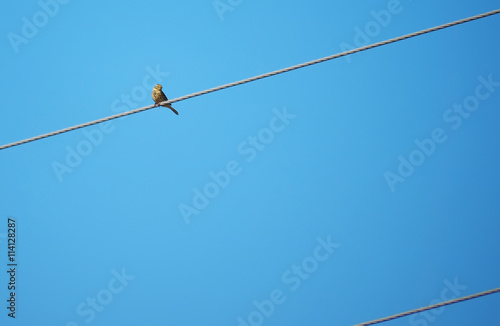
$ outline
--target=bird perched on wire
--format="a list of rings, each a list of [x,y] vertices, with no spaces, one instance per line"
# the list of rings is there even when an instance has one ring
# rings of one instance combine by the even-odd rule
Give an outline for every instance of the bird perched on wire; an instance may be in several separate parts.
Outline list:
[[[162,102],[167,101],[168,99],[162,90],[162,85],[158,84],[157,83],[152,92],[152,97],[154,101],[157,105]],[[173,111],[177,116],[178,114],[178,112],[170,105],[172,104],[166,104],[161,106],[167,107]]]

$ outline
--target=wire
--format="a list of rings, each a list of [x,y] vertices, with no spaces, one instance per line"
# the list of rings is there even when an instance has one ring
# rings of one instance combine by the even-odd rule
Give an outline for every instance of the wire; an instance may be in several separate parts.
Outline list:
[[[188,99],[224,89],[236,86],[272,76],[309,66],[363,51],[404,40],[450,27],[486,17],[500,13],[500,9],[492,11],[441,25],[402,36],[383,41],[347,51],[314,60],[275,71],[270,72],[228,84],[223,85],[187,95],[171,100],[160,103],[165,104],[172,103]],[[150,105],[144,107],[125,112],[63,129],[4,145],[0,146],[0,150],[53,136],[78,129],[108,121],[154,108],[157,105]]]
[[[362,326],[371,325],[388,321],[407,316],[413,314],[433,309],[469,300],[499,292],[500,292],[500,288],[493,289],[463,297],[451,300],[420,308],[401,313],[391,316],[359,324],[353,326]]]

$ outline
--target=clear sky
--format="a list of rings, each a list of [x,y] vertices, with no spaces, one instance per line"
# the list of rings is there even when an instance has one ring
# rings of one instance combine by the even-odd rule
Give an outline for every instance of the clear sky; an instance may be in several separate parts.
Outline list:
[[[286,325],[350,325],[500,286],[499,126],[500,116],[500,14],[470,23],[174,104],[180,115],[158,108],[109,122],[0,151],[0,281],[0,325],[222,325],[233,326]],[[342,1],[254,1],[240,0],[101,2],[66,0],[27,1],[1,3],[1,77],[0,144],[4,144],[152,104],[151,89],[159,82],[169,99],[499,8],[498,1],[404,0]],[[500,321],[500,294],[393,321],[384,325],[497,325]],[[8,316],[7,218],[16,220],[16,319]]]

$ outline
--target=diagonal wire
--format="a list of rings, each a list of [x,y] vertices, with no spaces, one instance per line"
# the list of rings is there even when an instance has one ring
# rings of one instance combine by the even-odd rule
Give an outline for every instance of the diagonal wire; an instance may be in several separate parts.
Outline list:
[[[224,89],[236,86],[269,77],[323,62],[360,52],[381,46],[393,43],[418,36],[472,21],[494,15],[500,13],[500,9],[492,11],[430,28],[376,43],[325,57],[292,66],[231,83],[212,88],[187,95],[163,102],[161,104],[173,103]],[[78,129],[97,124],[122,117],[151,109],[156,105],[150,105],[144,107],[125,112],[63,129],[15,142],[0,146],[0,150],[53,136]]]
[[[372,325],[388,321],[407,316],[413,314],[433,309],[469,300],[488,295],[500,292],[500,288],[493,289],[463,297],[454,299],[447,301],[424,307],[419,308],[387,317],[375,320],[354,325],[355,326],[363,326]]]

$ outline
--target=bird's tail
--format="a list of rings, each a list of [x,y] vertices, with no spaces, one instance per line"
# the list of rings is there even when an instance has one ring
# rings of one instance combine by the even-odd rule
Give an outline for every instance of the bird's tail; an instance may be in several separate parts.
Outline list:
[[[169,104],[165,105],[162,106],[167,107],[170,109],[177,115],[179,115],[179,113]]]

